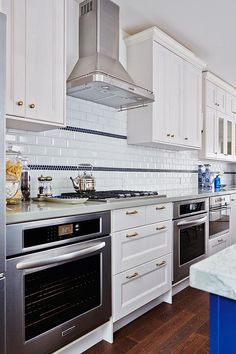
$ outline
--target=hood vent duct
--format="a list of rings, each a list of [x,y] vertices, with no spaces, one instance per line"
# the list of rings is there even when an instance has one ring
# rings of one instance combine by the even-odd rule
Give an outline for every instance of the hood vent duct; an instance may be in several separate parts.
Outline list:
[[[145,106],[146,104],[154,101],[154,96],[152,92],[135,84],[127,72],[119,61],[119,6],[108,0],[86,0],[80,4],[79,25],[79,59],[74,68],[67,81],[67,94],[71,96],[90,101],[115,108],[119,110],[123,110]]]

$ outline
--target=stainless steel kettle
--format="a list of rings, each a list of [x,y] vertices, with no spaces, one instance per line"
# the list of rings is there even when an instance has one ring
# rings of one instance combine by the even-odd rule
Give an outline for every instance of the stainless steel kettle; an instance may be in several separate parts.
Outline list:
[[[75,178],[73,179],[71,176],[70,178],[73,184],[75,191],[79,193],[80,192],[90,192],[95,191],[95,179],[92,174],[93,166],[90,164],[82,164],[78,165],[78,167],[79,170],[83,169],[87,169],[83,172],[83,175],[77,174],[79,175]],[[90,171],[89,172],[86,170],[90,169]]]

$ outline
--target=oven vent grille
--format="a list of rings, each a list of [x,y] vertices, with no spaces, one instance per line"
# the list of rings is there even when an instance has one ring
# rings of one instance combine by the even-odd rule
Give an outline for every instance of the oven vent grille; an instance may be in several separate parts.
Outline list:
[[[82,16],[92,11],[93,7],[92,5],[92,1],[90,1],[86,3],[82,6],[81,7],[81,16]]]

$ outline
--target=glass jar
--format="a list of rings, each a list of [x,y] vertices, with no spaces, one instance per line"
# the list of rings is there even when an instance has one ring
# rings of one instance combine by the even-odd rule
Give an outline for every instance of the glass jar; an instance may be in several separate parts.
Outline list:
[[[30,201],[30,169],[28,165],[28,160],[25,158],[23,158],[22,161],[22,165],[21,182],[21,190],[23,198],[23,201],[26,202]]]
[[[14,151],[10,146],[6,152],[6,198],[7,204],[18,204],[20,203],[22,199],[21,188],[21,184],[22,162],[22,158],[20,152]]]

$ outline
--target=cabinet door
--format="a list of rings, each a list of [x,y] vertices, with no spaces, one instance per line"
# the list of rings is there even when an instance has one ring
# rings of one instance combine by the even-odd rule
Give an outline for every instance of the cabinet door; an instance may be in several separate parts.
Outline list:
[[[181,123],[183,111],[183,104],[182,106],[183,98],[183,59],[174,54],[170,52],[169,55],[169,71],[168,69],[169,74],[167,82],[168,92],[168,102],[170,109],[169,119],[168,124],[169,128],[169,132],[174,143],[178,144],[182,144],[181,129]]]
[[[217,110],[219,110],[221,112],[225,113],[226,109],[226,91],[225,91],[222,89],[218,87],[217,86],[216,95],[216,100]]]
[[[205,119],[205,123],[204,140],[205,154],[207,158],[213,158],[213,159],[217,158],[218,154],[218,145],[217,147],[218,141],[218,127],[217,112],[216,110],[209,107],[206,107]]]
[[[160,296],[171,289],[171,254],[169,254],[131,269],[122,273],[113,276],[113,319],[116,321],[125,316],[149,302]]]
[[[195,67],[191,64],[185,61],[183,65],[183,113],[182,132],[183,144],[194,147],[199,148],[201,147],[201,95],[202,75],[201,70]]]
[[[215,108],[217,107],[217,86],[215,85],[211,82],[207,80],[206,79],[205,94],[206,102],[205,102],[208,107]]]
[[[181,128],[182,102],[182,70],[183,60],[164,47],[154,42],[154,70],[156,81],[155,85],[156,90],[155,91],[157,99],[154,105],[153,132],[154,140],[166,142],[170,144],[180,144],[181,142],[180,132]]]
[[[26,66],[25,57],[25,22],[26,4],[25,0],[2,0],[2,10],[7,16],[7,27],[6,50],[7,61],[6,70],[6,111],[7,115],[14,116],[24,117],[26,112],[25,91],[25,70]]]
[[[230,246],[231,243],[230,238],[230,234],[228,233],[226,234],[225,234],[216,238],[209,240],[208,249],[208,256],[210,256],[224,249],[229,246]]]
[[[235,126],[233,118],[231,118],[227,116],[225,116],[225,151],[224,153],[228,160],[233,160],[234,155],[234,151],[235,129],[234,125]]]
[[[65,62],[64,58],[65,54],[64,40],[65,32],[65,5],[64,0],[26,0],[26,20],[25,18],[26,41],[26,117],[39,120],[63,124],[64,120],[65,73]],[[16,0],[15,3],[19,2]]]
[[[232,194],[231,197],[231,209],[230,226],[231,244],[235,244],[236,242],[236,194]]]
[[[218,113],[216,115],[216,121],[217,127],[216,132],[217,136],[216,137],[217,141],[217,145],[216,149],[218,158],[224,158],[226,155],[226,130],[225,119],[223,115]]]
[[[232,116],[232,117],[236,117],[236,97],[230,93],[227,93],[226,100],[226,114]]]
[[[170,115],[170,103],[169,105],[170,88],[168,84],[170,82],[167,79],[169,75],[169,52],[167,49],[155,42],[153,42],[154,58],[154,89],[154,95],[159,98],[153,103],[153,137],[155,141],[161,141],[171,143],[173,139],[171,138]]]

